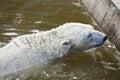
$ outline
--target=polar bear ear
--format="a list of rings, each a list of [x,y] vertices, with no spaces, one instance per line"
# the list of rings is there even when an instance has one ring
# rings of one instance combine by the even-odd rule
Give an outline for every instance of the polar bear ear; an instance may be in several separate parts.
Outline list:
[[[71,40],[67,39],[64,40],[60,43],[64,46],[71,46]]]

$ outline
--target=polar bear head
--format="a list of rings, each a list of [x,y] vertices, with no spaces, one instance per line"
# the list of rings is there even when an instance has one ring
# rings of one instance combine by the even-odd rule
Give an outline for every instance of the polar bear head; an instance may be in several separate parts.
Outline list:
[[[56,43],[57,46],[57,44],[61,45],[60,48],[61,49],[63,50],[61,51],[65,51],[65,53],[73,52],[80,51],[78,52],[82,51],[95,47],[102,45],[105,41],[107,37],[105,34],[96,30],[94,30],[94,29],[91,25],[78,23],[68,23],[64,24],[54,30],[58,31],[57,32],[57,39],[59,36],[59,40],[56,41],[62,40],[60,42]]]

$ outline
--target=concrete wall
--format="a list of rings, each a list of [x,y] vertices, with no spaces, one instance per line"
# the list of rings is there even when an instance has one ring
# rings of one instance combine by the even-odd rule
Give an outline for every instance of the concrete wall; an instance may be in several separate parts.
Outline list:
[[[88,11],[91,15],[92,16],[93,16],[96,21],[103,31],[104,32],[108,35],[108,39],[113,43],[115,44],[119,51],[120,51],[120,3],[119,5],[120,1],[120,0],[81,0],[81,1],[87,9]]]

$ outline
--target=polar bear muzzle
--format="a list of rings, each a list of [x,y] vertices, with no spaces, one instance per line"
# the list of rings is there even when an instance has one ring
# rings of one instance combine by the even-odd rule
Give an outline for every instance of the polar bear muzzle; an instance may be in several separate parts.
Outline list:
[[[100,46],[106,41],[107,37],[106,34],[104,37],[103,35],[103,41],[102,41],[99,43],[94,46],[96,47]]]

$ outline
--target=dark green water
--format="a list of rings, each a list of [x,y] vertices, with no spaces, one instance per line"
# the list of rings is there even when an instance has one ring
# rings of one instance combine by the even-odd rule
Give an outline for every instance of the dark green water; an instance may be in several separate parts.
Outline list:
[[[99,28],[94,24],[94,22],[87,14],[84,9],[75,5],[75,4],[79,4],[77,0],[0,0],[0,44],[1,46],[9,42],[13,38],[19,35],[27,34],[44,30],[50,29],[58,26],[67,22],[76,22],[87,23],[92,25],[95,26],[95,30]],[[107,41],[106,42],[103,46],[102,46],[96,49],[85,52],[80,53],[71,55],[58,59],[56,59],[51,62],[45,64],[41,66],[36,66],[35,68],[31,68],[27,70],[20,72],[14,74],[7,77],[6,76],[6,80],[120,80],[120,57],[117,51],[114,46]]]

